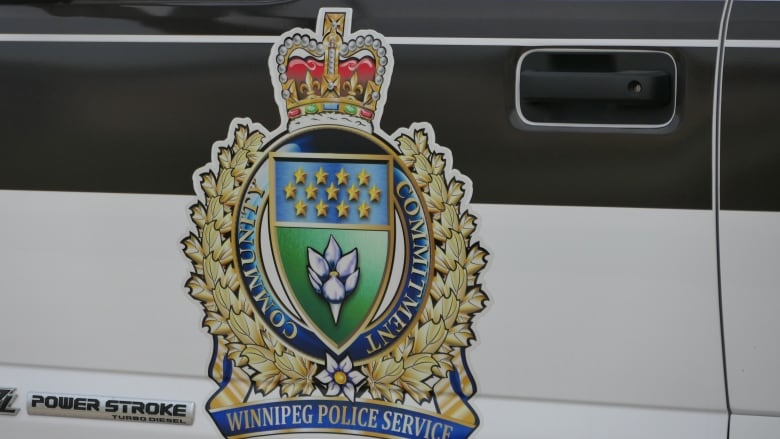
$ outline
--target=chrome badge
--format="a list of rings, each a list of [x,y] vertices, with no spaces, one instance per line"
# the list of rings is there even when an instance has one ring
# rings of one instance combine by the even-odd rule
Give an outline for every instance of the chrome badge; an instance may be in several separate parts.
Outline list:
[[[37,416],[50,416],[82,418],[175,425],[189,425],[193,423],[195,406],[194,402],[143,399],[109,396],[95,396],[51,393],[45,392],[29,392],[27,400],[27,414]]]
[[[17,396],[16,393],[16,388],[0,388],[0,415],[14,415],[18,414],[19,408],[13,408],[12,406]]]
[[[350,9],[321,9],[316,30],[292,29],[273,46],[269,63],[283,125],[272,132],[245,118],[234,119],[226,140],[214,143],[211,162],[193,174],[198,201],[191,207],[192,231],[181,243],[192,265],[187,287],[206,312],[203,323],[214,339],[210,376],[219,386],[206,407],[223,436],[242,438],[292,432],[346,433],[385,438],[467,438],[480,422],[469,400],[477,390],[466,360],[466,351],[475,339],[472,323],[487,301],[480,277],[488,254],[475,239],[476,217],[467,209],[472,190],[470,180],[452,168],[451,151],[436,144],[431,126],[421,122],[386,135],[379,125],[394,64],[391,48],[382,34],[364,30],[352,32]]]

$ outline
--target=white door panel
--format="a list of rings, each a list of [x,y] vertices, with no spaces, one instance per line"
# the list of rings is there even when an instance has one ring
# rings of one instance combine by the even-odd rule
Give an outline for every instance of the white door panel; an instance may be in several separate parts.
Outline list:
[[[587,405],[583,404],[477,397],[475,404],[481,412],[482,426],[477,437],[495,439],[637,439],[726,439],[728,418],[725,413],[673,410],[603,405]]]
[[[780,212],[720,211],[720,235],[722,290],[724,310],[724,328],[730,402],[732,411],[737,414],[746,414],[780,416],[780,320],[780,237]]]
[[[780,431],[780,418],[776,417],[770,417],[746,415],[731,415],[729,439],[777,439]]]
[[[0,191],[0,204],[6,207],[0,221],[0,265],[4,280],[4,312],[13,331],[0,331],[1,363],[137,372],[201,377],[206,375],[212,342],[201,327],[202,312],[198,304],[187,296],[184,288],[189,266],[177,242],[186,236],[187,208],[191,201],[190,197],[174,196],[51,192]]]
[[[484,282],[493,302],[476,325],[481,344],[471,355],[482,396],[502,396],[722,411],[725,407],[719,335],[712,216],[706,211],[488,205],[474,206],[482,218],[481,237],[493,254]],[[0,191],[0,203],[14,208],[0,219],[0,259],[6,279],[5,327],[17,329],[0,333],[1,363],[198,377],[206,376],[211,340],[201,327],[200,306],[186,295],[187,263],[177,242],[187,233],[186,209],[192,198],[184,196]],[[4,385],[19,386],[8,376]],[[37,390],[63,391],[58,387]]]
[[[481,344],[472,356],[483,394],[565,400],[725,411],[725,402],[717,293],[713,217],[710,211],[480,205],[476,208],[482,219],[481,232],[492,253],[485,284],[493,300],[486,317],[476,325]]]

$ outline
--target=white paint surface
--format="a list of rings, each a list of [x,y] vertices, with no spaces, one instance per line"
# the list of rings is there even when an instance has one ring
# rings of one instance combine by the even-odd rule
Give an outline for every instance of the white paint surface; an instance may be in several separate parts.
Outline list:
[[[473,362],[484,394],[549,399],[725,411],[715,260],[714,229],[711,212],[696,211],[600,208],[478,205],[475,209],[482,216],[481,231],[484,241],[493,254],[485,285],[494,302],[477,327],[482,344],[472,353]]]
[[[731,420],[729,439],[775,439],[780,438],[780,418],[776,417],[750,416],[744,415],[732,415]]]
[[[720,218],[721,262],[726,356],[731,407],[733,413],[780,416],[780,212],[753,212],[721,211]]]
[[[181,252],[179,242],[188,232],[188,206],[194,199],[178,196],[8,191],[0,191],[3,214],[0,218],[0,270],[2,277],[3,310],[12,331],[0,331],[1,362],[9,363],[192,376],[205,376],[212,341],[200,324],[203,317],[200,306],[186,295],[184,286],[189,270],[188,261]]]
[[[560,400],[706,411],[725,411],[716,286],[712,212],[704,211],[523,206],[475,205],[474,210],[481,215],[479,237],[493,255],[483,282],[493,301],[476,326],[481,343],[470,355],[482,398],[513,397],[482,409],[486,429],[481,437],[518,437],[494,426],[527,418],[529,437],[556,437],[554,426],[568,418],[554,414],[561,407],[591,428],[608,430],[628,412],[582,405],[521,403],[520,399]],[[194,400],[201,405],[215,387],[205,379],[212,341],[201,326],[202,310],[184,291],[189,266],[178,245],[188,229],[187,207],[194,199],[186,196],[0,191],[4,214],[0,218],[0,272],[3,277],[3,326],[14,329],[0,332],[0,384],[31,390],[104,394],[119,393],[153,398]],[[658,432],[652,437],[720,437],[702,434],[719,430],[722,416],[623,408],[637,414],[635,432]],[[148,426],[127,426],[130,436],[114,434],[116,427],[92,420],[89,436],[136,437]],[[100,373],[88,373],[89,378],[70,380],[68,368],[124,372],[99,384],[90,384]],[[36,419],[26,437],[43,437],[32,433],[69,424],[62,420]],[[676,436],[653,422],[668,415],[680,422],[673,429],[696,433]],[[45,369],[13,368],[11,364],[56,368],[32,378],[19,372]],[[188,430],[166,426],[172,437],[193,437]],[[547,417],[533,415],[535,407],[554,407]],[[154,382],[146,387],[134,384],[136,378]],[[582,417],[596,409],[596,418]],[[210,420],[203,430],[213,433]]]

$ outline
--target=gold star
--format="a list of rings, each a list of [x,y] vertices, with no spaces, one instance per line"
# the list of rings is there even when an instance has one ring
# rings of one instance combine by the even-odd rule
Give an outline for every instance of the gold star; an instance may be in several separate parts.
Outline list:
[[[358,207],[359,217],[362,218],[368,218],[370,210],[370,208],[363,200],[363,203]]]
[[[338,198],[339,190],[332,182],[331,185],[326,189],[327,195],[327,199],[330,200],[335,200]]]
[[[342,200],[340,204],[337,207],[338,213],[338,217],[346,217],[348,216],[348,212],[349,206]]]
[[[304,190],[306,190],[306,195],[307,199],[315,199],[317,196],[318,188],[312,183],[310,183],[308,187]]]
[[[370,201],[374,202],[378,202],[380,200],[380,196],[381,192],[375,184],[369,191],[369,195]]]
[[[357,178],[358,176],[359,185],[367,186],[369,182],[370,176],[365,170],[366,169],[362,169],[358,175]]]
[[[360,191],[357,187],[353,184],[349,190],[348,188],[348,196],[350,201],[357,200],[358,200]]]
[[[328,207],[321,198],[319,202],[316,206],[317,214],[318,217],[323,216],[327,216],[327,209]]]
[[[315,173],[316,183],[319,184],[326,184],[327,176],[328,178],[328,172],[327,174],[321,166],[320,169]]]
[[[288,199],[295,198],[296,194],[296,189],[292,182],[291,182],[284,188],[285,194],[285,199]]]
[[[302,167],[298,167],[300,168],[294,173],[294,176],[297,184],[298,183],[304,184],[306,179],[306,174],[303,170]]]
[[[346,185],[347,183],[348,178],[349,174],[345,172],[344,168],[340,168],[342,169],[336,174],[337,180],[337,184],[342,185]]]
[[[307,204],[302,201],[304,200],[299,200],[295,205],[296,216],[305,216],[306,212]]]

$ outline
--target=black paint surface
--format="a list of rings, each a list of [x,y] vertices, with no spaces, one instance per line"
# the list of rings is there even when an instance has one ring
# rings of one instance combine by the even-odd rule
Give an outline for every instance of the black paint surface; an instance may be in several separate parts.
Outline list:
[[[266,65],[270,44],[124,43],[2,42],[0,46],[0,130],[3,134],[0,189],[192,194],[192,172],[210,160],[212,142],[225,139],[232,117],[247,117],[274,130],[280,122]],[[662,48],[676,59],[679,69],[678,113],[672,126],[661,130],[627,131],[604,130],[583,132],[517,129],[513,124],[516,60],[531,47],[395,45],[396,66],[381,127],[390,132],[419,120],[432,123],[439,143],[454,150],[455,166],[475,181],[475,202],[495,203],[709,209],[711,205],[711,121],[715,48]],[[483,6],[484,19],[477,20],[458,3],[438,12],[452,19],[422,23],[432,11],[425,7],[411,16],[404,10],[368,9],[363,2],[355,2],[354,29],[374,28],[389,35],[505,36],[558,38],[569,37],[716,37],[717,25],[694,25],[718,18],[712,12],[717,2],[635,2],[636,9],[655,11],[640,20],[654,20],[677,11],[677,20],[691,24],[685,32],[662,23],[637,26],[638,12],[627,12],[619,2],[512,2],[493,1]],[[165,12],[152,6],[98,8],[74,5],[0,7],[0,20],[5,32],[215,33],[275,34],[299,25],[313,27],[317,6],[306,1],[266,7],[224,7],[227,15],[205,16],[216,7],[172,7]],[[591,11],[580,15],[538,17],[566,5]],[[249,17],[251,11],[288,19]],[[611,25],[594,18],[598,10]],[[679,12],[695,6],[698,15]],[[610,14],[627,13],[619,23]],[[532,12],[529,5],[549,5]],[[563,26],[568,20],[581,23],[576,26]],[[501,25],[503,19],[518,26]],[[200,32],[194,26],[204,24]]]
[[[319,7],[336,6],[354,8],[354,21],[360,28],[375,29],[388,36],[568,38],[642,38],[703,39],[716,38],[724,0],[625,0],[621,1],[609,0],[402,0],[386,1],[364,0],[300,0],[296,1],[250,0],[153,0],[72,0],[64,3],[47,4],[43,2],[0,8],[0,29],[7,33],[91,33],[277,35],[294,27],[314,28]]]
[[[729,22],[728,39],[756,40],[776,40],[780,39],[780,2],[769,0],[736,0],[733,4]]]
[[[780,101],[780,49],[727,48],[725,56],[722,115],[721,164],[721,208],[728,210],[780,211],[780,111],[777,106]]]

